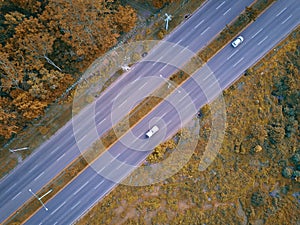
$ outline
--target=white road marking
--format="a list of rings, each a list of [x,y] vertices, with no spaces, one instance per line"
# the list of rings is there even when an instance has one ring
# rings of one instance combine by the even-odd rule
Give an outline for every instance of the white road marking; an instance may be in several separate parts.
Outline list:
[[[237,49],[233,54],[232,54],[226,59],[228,60],[234,56],[238,51]]]
[[[147,83],[147,82],[141,86],[138,90],[142,89]]]
[[[196,29],[197,29],[204,21],[204,19],[193,28]]]
[[[206,31],[210,29],[210,27],[208,27],[199,35],[203,35]]]
[[[34,180],[35,181],[41,177],[44,173],[44,171],[38,175]]]
[[[184,39],[181,39],[175,44],[179,45],[179,43]]]
[[[287,8],[286,6],[285,8],[280,11],[276,16],[277,17],[283,13]]]
[[[29,170],[29,174],[30,173],[39,165],[35,165],[32,169]]]
[[[287,22],[292,16],[292,13],[289,17],[284,20],[281,24],[283,24]]]
[[[234,67],[240,63],[244,58],[243,56],[241,59],[236,62],[233,66]]]
[[[55,148],[49,155],[51,155],[55,153],[59,148],[59,147]]]
[[[223,17],[224,16],[232,9],[230,8],[225,12],[223,13]]]
[[[22,192],[20,192],[12,198],[12,200],[16,199]]]
[[[254,34],[251,38],[251,39],[258,35],[263,29],[262,27],[261,29]]]
[[[263,43],[268,37],[267,35],[266,37],[261,40],[257,45],[259,45]]]
[[[58,222],[57,220],[54,224],[54,225],[58,224]]]
[[[101,181],[98,185],[93,188],[96,189],[105,181]]]
[[[186,95],[180,99],[179,102],[183,101],[182,100],[186,98]]]
[[[159,71],[161,71],[166,67],[168,66],[166,65],[162,67]]]
[[[117,107],[119,108],[127,102],[127,99],[126,99]]]
[[[61,158],[65,156],[66,153],[65,153],[59,157],[56,161],[58,162]],[[80,142],[84,137],[79,140]]]
[[[56,208],[50,215],[52,215],[62,207],[66,202],[65,200],[61,205]]]
[[[86,186],[89,182],[89,179],[86,183],[85,181],[85,184],[84,184],[78,189],[72,194],[75,195]]]
[[[161,118],[165,116],[167,113],[166,111],[161,117]]]
[[[216,9],[218,10],[225,2],[224,0],[220,5],[218,5]]]
[[[5,191],[5,193],[9,192],[10,190],[14,188],[17,184],[15,184],[17,183],[13,184],[10,188]]]
[[[82,202],[80,201],[78,202],[73,206],[71,207],[71,211],[72,210],[76,207]]]
[[[107,118],[104,119],[100,122],[99,122],[98,126],[99,125],[105,121],[106,119]]]

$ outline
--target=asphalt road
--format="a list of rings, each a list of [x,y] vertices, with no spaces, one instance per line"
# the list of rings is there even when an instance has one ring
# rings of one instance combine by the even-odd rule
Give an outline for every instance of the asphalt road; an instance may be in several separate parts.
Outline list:
[[[49,140],[41,146],[28,158],[7,176],[0,180],[0,223],[25,203],[33,195],[27,190],[32,189],[33,193],[39,190],[52,179],[69,164],[81,154],[80,150],[85,149],[103,134],[112,127],[115,122],[119,121],[123,117],[120,117],[115,120],[111,120],[111,114],[118,115],[125,115],[127,112],[117,106],[112,108],[116,103],[115,99],[122,88],[134,80],[149,76],[149,74],[157,76],[162,73],[166,78],[179,68],[194,54],[186,49],[198,51],[203,47],[234,18],[240,14],[246,6],[251,4],[254,0],[232,1],[226,1],[208,1],[191,17],[171,34],[166,39],[167,41],[187,47],[183,52],[181,46],[170,48],[170,45],[159,45],[145,57],[144,61],[134,66],[132,70],[112,84],[98,99],[96,103],[92,105],[70,121]],[[146,95],[150,94],[159,85],[164,83],[164,79],[159,79],[154,82],[149,82],[144,86],[130,90],[125,97],[132,100],[137,100],[138,94],[142,93]],[[176,66],[166,66],[155,61],[171,61]],[[96,112],[95,116],[90,116],[90,110]],[[138,104],[142,99],[135,101],[134,104]]]
[[[196,110],[207,102],[212,101],[222,90],[235,82],[249,66],[253,65],[293,30],[300,24],[300,2],[296,0],[278,0],[261,16],[251,25],[240,34],[244,36],[245,40],[238,48],[232,48],[229,44],[207,63],[210,69],[204,68],[199,69],[192,77],[182,85],[180,92],[176,91],[171,95],[131,130],[135,137],[128,133],[124,136],[101,157],[97,159],[94,163],[51,200],[47,202],[48,212],[41,209],[28,220],[26,224],[70,224],[77,220],[91,207],[108,193],[119,182],[112,182],[121,180],[135,169],[135,166],[140,164],[147,156],[151,151],[154,146],[176,132],[185,122],[190,120],[195,116]],[[145,139],[144,135],[148,128],[156,123],[161,129],[157,134],[150,139]],[[105,178],[97,174],[105,174]],[[184,94],[184,89],[188,94]]]

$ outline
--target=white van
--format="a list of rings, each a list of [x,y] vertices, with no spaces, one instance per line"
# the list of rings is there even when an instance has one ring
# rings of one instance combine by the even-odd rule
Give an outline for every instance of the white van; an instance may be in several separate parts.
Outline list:
[[[153,135],[159,131],[159,130],[158,126],[154,126],[146,133],[146,137],[149,138],[153,136]]]

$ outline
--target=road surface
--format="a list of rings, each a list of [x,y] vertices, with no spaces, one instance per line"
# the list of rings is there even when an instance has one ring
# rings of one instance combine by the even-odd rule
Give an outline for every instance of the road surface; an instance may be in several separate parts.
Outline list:
[[[279,0],[250,26],[240,34],[244,36],[245,40],[238,48],[232,48],[229,44],[208,62],[209,65],[214,75],[214,80],[209,70],[200,68],[193,76],[182,85],[181,90],[185,90],[189,96],[180,96],[183,92],[175,92],[166,99],[169,100],[162,103],[152,111],[139,123],[131,130],[139,139],[134,138],[128,133],[109,149],[110,155],[105,153],[107,157],[111,157],[111,161],[103,157],[98,158],[95,162],[52,199],[47,204],[49,212],[41,209],[28,220],[26,224],[70,224],[79,219],[91,207],[108,193],[119,182],[114,182],[122,179],[134,170],[135,166],[140,164],[147,156],[151,151],[154,146],[176,132],[184,122],[189,120],[195,116],[196,110],[207,102],[213,100],[222,90],[235,82],[243,73],[247,68],[255,63],[300,24],[300,2],[296,0],[285,1]],[[150,139],[145,139],[146,128],[153,126],[153,118],[160,118],[156,123],[162,129]],[[188,97],[192,99],[194,106],[187,105]],[[110,180],[97,174],[99,173],[104,174],[112,180]],[[145,151],[137,151],[137,147]],[[198,81],[202,84],[199,89]],[[132,144],[127,146],[130,141]],[[182,116],[181,120],[178,115]],[[139,145],[143,142],[143,146]]]
[[[172,66],[166,66],[162,63],[155,63],[159,60],[164,61],[169,61],[170,55],[178,68],[191,58],[193,51],[198,51],[202,48],[229,23],[243,11],[245,7],[251,4],[253,0],[234,1],[228,0],[226,1],[208,1],[191,17],[171,34],[165,40],[187,48],[192,52],[185,51],[180,54],[166,46],[158,46],[145,58],[143,62],[139,63],[127,74],[119,79],[106,90],[98,99],[96,103],[90,106],[96,112],[96,118],[87,122],[85,119],[90,117],[86,110],[69,122],[61,129],[49,140],[40,147],[11,173],[0,181],[0,223],[25,203],[32,196],[28,189],[32,189],[33,192],[37,192],[58,174],[62,170],[81,154],[81,150],[86,148],[114,125],[110,119],[112,111],[116,114],[127,114],[119,108],[112,109],[114,100],[121,89],[133,80],[148,76],[151,70],[151,75],[163,74],[166,77],[170,76],[177,69]],[[149,82],[142,90],[143,94],[150,94],[159,85],[164,83],[164,79],[158,79],[157,82]],[[137,100],[137,90],[135,89],[127,93],[128,98],[132,100]],[[73,134],[74,124],[78,127]],[[137,104],[142,100],[134,102]]]

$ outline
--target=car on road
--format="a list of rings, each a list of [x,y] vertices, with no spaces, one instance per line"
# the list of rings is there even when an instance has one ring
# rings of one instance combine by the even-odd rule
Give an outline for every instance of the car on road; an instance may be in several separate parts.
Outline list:
[[[235,39],[234,40],[231,44],[234,48],[238,47],[244,40],[243,36],[239,36]]]
[[[158,126],[154,126],[146,133],[146,137],[149,138],[153,136],[153,135],[159,131],[159,130]]]

